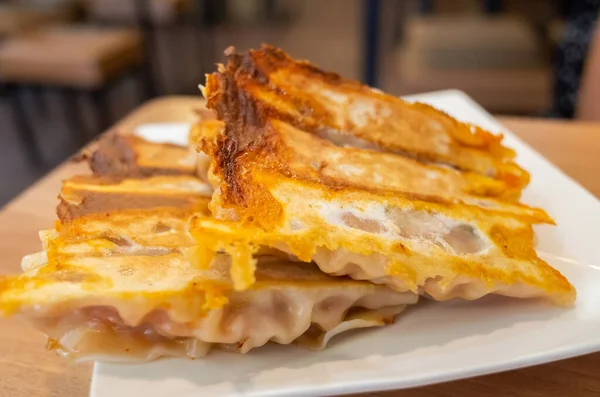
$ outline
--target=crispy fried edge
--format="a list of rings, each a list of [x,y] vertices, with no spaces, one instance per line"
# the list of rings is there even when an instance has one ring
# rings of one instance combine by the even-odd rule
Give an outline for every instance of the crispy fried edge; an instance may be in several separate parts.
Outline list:
[[[360,92],[386,102],[399,102],[433,118],[442,119],[453,126],[448,132],[463,150],[474,150],[479,151],[493,162],[497,178],[504,181],[519,191],[529,183],[530,177],[528,172],[512,161],[515,155],[514,151],[501,145],[502,135],[495,135],[476,126],[458,121],[447,114],[429,105],[418,103],[410,103],[373,89],[358,82],[343,79],[337,74],[324,71],[306,61],[296,61],[279,49],[264,44],[259,50],[252,50],[240,55],[231,47],[225,52],[229,59],[227,66],[220,65],[218,72],[208,75],[206,88],[208,107],[216,111],[221,120],[228,110],[226,106],[215,106],[216,102],[211,100],[215,89],[220,85],[227,92],[233,80],[240,89],[251,93],[244,95],[245,103],[251,103],[253,90],[260,89],[272,95],[286,97],[280,104],[291,103],[294,109],[305,116],[299,118],[293,117],[262,101],[254,100],[256,106],[261,107],[262,113],[298,126],[305,130],[315,132],[322,130],[323,126],[336,127],[331,114],[316,102],[307,97],[291,96],[270,82],[269,75],[279,70],[286,70],[290,73],[296,73],[311,79],[319,79],[325,84],[333,85],[348,92]],[[442,159],[436,159],[426,154],[416,156],[423,161],[446,162]],[[385,142],[372,142],[386,150],[405,152],[402,148],[386,147]],[[369,140],[367,135],[358,137]]]

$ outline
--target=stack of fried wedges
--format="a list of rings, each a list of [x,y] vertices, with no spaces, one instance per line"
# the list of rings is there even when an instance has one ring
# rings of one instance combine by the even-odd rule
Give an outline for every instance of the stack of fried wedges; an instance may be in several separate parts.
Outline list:
[[[49,336],[49,348],[73,359],[144,361],[164,356],[201,357],[214,347],[244,352],[272,341],[280,344],[299,343],[315,349],[324,347],[332,336],[351,329],[386,325],[421,296],[436,300],[459,299],[474,300],[491,293],[516,298],[546,298],[566,307],[575,301],[575,288],[556,270],[539,258],[535,251],[533,225],[554,222],[542,209],[529,207],[517,201],[530,176],[514,162],[515,153],[502,145],[502,137],[459,121],[427,105],[407,102],[293,59],[279,49],[265,46],[243,54],[227,49],[229,62],[207,77],[203,92],[216,118],[202,119],[191,128],[189,148],[147,141],[132,134],[112,134],[104,138],[89,158],[91,175],[74,177],[64,182],[57,211],[59,219],[53,228],[40,232],[43,251],[24,258],[22,275],[0,278],[0,311],[5,315],[22,315]]]

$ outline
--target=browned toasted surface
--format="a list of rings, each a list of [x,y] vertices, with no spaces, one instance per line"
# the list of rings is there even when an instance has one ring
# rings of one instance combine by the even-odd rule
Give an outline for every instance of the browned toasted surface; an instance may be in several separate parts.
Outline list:
[[[535,223],[552,223],[551,219],[543,210],[529,207],[501,198],[507,192],[505,183],[476,174],[423,163],[393,154],[347,147],[339,147],[328,141],[277,120],[269,119],[259,134],[255,134],[248,148],[234,142],[246,139],[251,133],[252,127],[230,131],[225,139],[225,123],[210,120],[196,126],[197,138],[204,151],[214,158],[222,155],[222,151],[230,148],[219,140],[232,139],[231,147],[251,154],[254,168],[267,170],[308,182],[318,182],[333,189],[354,188],[372,192],[385,192],[430,202],[451,204],[458,203],[524,217]],[[237,184],[230,177],[221,194]],[[224,173],[220,165],[216,164],[215,173]],[[229,153],[234,163],[239,158]],[[242,154],[239,159],[246,157]],[[229,177],[235,175],[230,172]]]
[[[407,102],[356,82],[343,79],[336,74],[323,71],[305,61],[295,61],[281,50],[264,45],[260,50],[252,50],[242,55],[229,51],[229,62],[227,66],[208,76],[206,88],[208,107],[215,110],[221,120],[233,112],[232,120],[244,117],[246,124],[263,123],[265,117],[281,119],[304,130],[328,138],[337,144],[355,146],[403,154],[423,161],[440,163],[492,177],[505,182],[512,188],[519,190],[527,184],[530,179],[528,173],[513,162],[514,152],[501,144],[502,138],[475,126],[460,122],[440,111],[424,104]],[[239,96],[236,100],[245,102],[240,116],[222,96],[231,98],[233,90]]]
[[[60,221],[69,222],[82,216],[91,214],[125,210],[171,209],[176,208],[205,212],[213,188],[205,181],[207,175],[197,175],[196,153],[192,149],[168,143],[158,143],[149,141],[135,135],[127,135],[112,131],[94,144],[89,153],[83,153],[81,160],[87,161],[93,175],[77,175],[63,181],[56,210]]]
[[[27,256],[22,262],[24,273],[18,276],[0,277],[0,316],[20,314],[49,337],[48,348],[67,358],[147,361],[162,356],[200,357],[206,354],[213,342],[235,346],[238,351],[244,353],[271,340],[284,344],[296,341],[323,348],[329,337],[348,329],[386,325],[409,304],[417,303],[417,294],[397,292],[380,285],[324,274],[313,264],[293,262],[281,257],[262,257],[257,270],[257,282],[246,292],[232,292],[229,256],[220,253],[206,270],[190,266],[188,250],[197,243],[189,231],[189,220],[209,217],[207,205],[211,189],[198,178],[186,175],[151,175],[138,179],[122,178],[121,167],[107,169],[107,176],[75,176],[65,181],[61,192],[60,219],[53,228],[39,232],[45,251]]]
[[[195,158],[186,147],[165,143],[153,143],[134,135],[123,135],[115,133],[107,136],[100,140],[95,151],[90,156],[90,167],[95,175],[129,178],[138,178],[157,175],[195,175]]]
[[[205,90],[209,108],[214,109],[220,122],[205,121],[206,133],[199,133],[201,150],[212,158],[210,178],[216,189],[209,207],[216,218],[227,221],[203,220],[197,223],[197,236],[210,235],[215,249],[228,249],[234,258],[238,287],[243,288],[253,283],[251,254],[260,246],[279,248],[305,261],[316,260],[323,251],[333,257],[345,251],[355,255],[362,265],[360,277],[369,279],[369,258],[374,255],[384,261],[384,270],[376,275],[392,285],[416,291],[424,287],[442,297],[448,296],[448,289],[463,279],[477,294],[496,291],[512,296],[550,296],[558,302],[569,304],[575,300],[575,288],[563,277],[535,254],[532,223],[554,223],[546,212],[514,202],[528,178],[528,174],[512,162],[513,152],[500,145],[501,138],[458,122],[428,107],[406,103],[363,86],[320,71],[307,63],[293,61],[279,50],[265,47],[244,55],[231,54],[228,66],[209,76]],[[380,118],[391,118],[400,124],[388,124],[366,117],[365,130],[357,129],[351,115],[341,112],[331,113],[333,108],[322,99],[323,92],[388,110]],[[404,146],[400,153],[390,145],[409,145],[413,137],[407,126],[419,126],[420,146]],[[444,142],[449,158],[438,157],[437,138]],[[346,134],[343,144],[330,136],[332,130]],[[295,88],[286,86],[282,74],[287,75]],[[494,172],[483,172],[480,165],[491,165]],[[439,163],[453,164],[455,169],[445,169]],[[328,259],[321,269],[332,268]],[[343,265],[341,272],[354,271]],[[345,102],[334,110],[345,109]]]
[[[60,220],[67,221],[92,213],[129,209],[147,209],[161,207],[179,207],[186,208],[195,207],[202,208],[207,205],[212,190],[210,186],[197,178],[190,176],[168,176],[160,175],[139,179],[117,179],[107,176],[103,177],[89,176],[76,176],[64,181],[59,197],[60,202],[57,208],[57,213]]]
[[[2,358],[0,368],[4,375],[0,389],[13,397],[53,397],[64,394],[76,397],[88,397],[91,366],[66,364],[61,358],[44,351],[44,337],[18,319],[3,321],[0,333]],[[597,369],[600,365],[600,353],[514,371],[415,389],[376,394],[388,397],[430,397],[487,394],[494,397],[502,397],[517,392],[524,397],[537,397],[542,393],[560,395],[571,395],[574,389],[581,390],[600,391],[600,380],[597,376]],[[597,155],[595,148],[600,147],[599,124],[564,121],[514,118],[501,118],[502,123],[595,195],[600,197],[600,179],[596,177],[600,171],[600,162],[593,162]],[[55,197],[60,188],[60,180],[81,172],[78,165],[65,164],[44,178],[3,210],[1,216],[2,236],[3,272],[14,273],[19,259],[25,253],[39,248],[39,242],[36,238],[36,231],[52,223]],[[141,123],[166,121],[189,121],[190,109],[201,105],[202,100],[197,97],[162,97],[144,105],[121,121],[120,126],[130,128]]]
[[[209,108],[214,109],[221,121],[206,121],[202,124],[204,133],[195,131],[200,149],[213,158],[212,171],[218,184],[220,201],[213,206],[234,207],[239,216],[244,211],[249,211],[246,217],[275,223],[282,212],[266,192],[252,181],[251,170],[276,174],[286,178],[316,182],[332,190],[348,189],[403,197],[451,207],[477,207],[486,211],[514,216],[532,223],[554,223],[543,210],[529,207],[513,202],[520,190],[504,180],[495,179],[469,171],[461,171],[429,163],[424,163],[397,153],[376,151],[351,145],[341,147],[324,138],[302,128],[301,123],[294,121],[257,97],[247,86],[262,82],[265,78],[259,72],[247,73],[254,51],[244,56],[234,56],[227,67],[209,76],[205,91]],[[285,100],[294,102],[297,98],[286,91]],[[314,128],[328,128],[322,124],[315,124]],[[399,133],[398,140],[404,139]]]

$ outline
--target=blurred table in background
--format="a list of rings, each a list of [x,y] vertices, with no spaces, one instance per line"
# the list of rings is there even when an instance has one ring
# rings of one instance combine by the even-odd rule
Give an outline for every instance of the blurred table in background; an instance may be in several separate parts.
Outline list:
[[[490,17],[477,15],[415,17],[406,23],[405,39],[394,55],[395,66],[390,67],[397,77],[397,85],[393,91],[402,94],[433,91],[450,87],[465,91],[484,107],[499,112],[518,114],[538,114],[549,108],[552,86],[552,71],[544,55],[535,32],[528,22],[515,16]]]
[[[164,69],[165,61],[171,61],[178,53],[171,47],[166,56],[162,56],[161,45],[167,37],[175,38],[178,43],[177,47],[186,40],[187,32],[192,31],[194,36],[193,47],[188,49],[184,62],[180,59],[173,63],[178,69],[170,76],[180,76],[184,63],[194,65],[197,72],[192,84],[185,83],[184,88],[175,91],[189,93],[194,92],[197,85],[197,81],[201,81],[204,74],[210,70],[216,57],[215,52],[215,41],[213,28],[220,18],[213,11],[214,7],[225,4],[219,0],[83,0],[88,22],[114,26],[134,26],[140,29],[143,35],[143,43],[146,55],[144,59],[145,67],[152,78],[151,92],[152,96],[163,95],[168,91],[165,87],[165,78],[169,77]]]
[[[79,97],[86,94],[93,103],[96,115],[97,133],[107,128],[112,121],[108,99],[109,90],[125,78],[131,76],[140,77],[140,89],[142,101],[148,99],[150,82],[140,72],[143,56],[143,50],[138,32],[132,29],[104,28],[68,25],[36,29],[7,39],[0,48],[0,89],[6,92],[13,111],[13,115],[18,135],[31,163],[43,166],[44,161],[31,120],[31,110],[23,102],[22,93],[23,89],[34,89],[39,101],[43,101],[42,95],[44,90],[52,90],[63,94],[65,117],[69,123],[74,142],[78,142],[80,146],[89,140],[85,121],[82,117]]]
[[[166,25],[174,23],[181,17],[181,15],[190,9],[194,0],[141,0],[144,4],[137,0],[85,0],[84,3],[88,18],[95,20],[125,23],[137,23],[140,18],[140,11],[146,13],[143,17],[148,19],[152,24],[159,25]]]
[[[91,364],[72,365],[44,349],[44,336],[16,319],[0,320],[0,396],[21,397],[87,397],[90,384]],[[424,397],[479,396],[502,397],[518,395],[526,397],[551,396],[591,396],[600,394],[600,379],[597,375],[600,367],[600,353],[508,372],[408,390],[364,394],[360,396],[383,397]],[[499,117],[502,123],[597,196],[600,197],[600,163],[597,159],[597,150],[600,146],[600,123],[561,122],[536,119]],[[37,232],[52,225],[55,218],[56,197],[62,180],[74,174],[87,171],[84,165],[67,162],[32,186],[0,212],[0,273],[19,273],[21,256],[41,249]],[[144,123],[181,121],[190,123],[196,119],[193,109],[203,106],[204,101],[196,97],[164,97],[146,103],[117,124],[115,128],[127,132]]]
[[[37,3],[29,4],[29,2],[23,2],[15,4],[9,3],[0,5],[0,40],[18,34],[52,24],[64,23],[72,20],[76,12],[77,5],[72,2],[61,1],[55,7],[37,5]],[[52,4],[57,2],[48,2]]]

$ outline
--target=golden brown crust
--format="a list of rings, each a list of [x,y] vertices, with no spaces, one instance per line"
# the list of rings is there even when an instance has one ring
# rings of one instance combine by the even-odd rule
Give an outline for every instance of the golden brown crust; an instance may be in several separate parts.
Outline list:
[[[343,79],[336,74],[322,71],[305,61],[295,61],[278,49],[265,45],[259,50],[252,50],[242,55],[229,51],[229,64],[207,77],[206,91],[209,108],[215,110],[220,120],[244,120],[246,125],[261,125],[269,118],[281,119],[306,131],[321,135],[328,135],[332,130],[346,139],[350,138],[368,142],[374,147],[380,150],[409,155],[423,161],[433,161],[490,176],[505,182],[515,189],[521,190],[529,181],[529,174],[513,162],[514,152],[501,144],[502,137],[494,135],[480,128],[460,122],[440,111],[424,104],[406,102],[356,82]],[[231,108],[232,103],[241,103],[241,109]],[[361,113],[361,121],[354,118],[357,113]]]
[[[213,163],[213,172],[224,181],[220,185],[223,206],[236,204],[235,192],[244,194],[241,188],[229,190],[230,183],[238,187],[247,186],[250,181],[235,181],[235,175],[241,175],[247,180],[250,174],[245,169],[262,170],[309,182],[318,182],[333,190],[354,189],[382,194],[392,194],[433,203],[453,204],[457,202],[488,210],[524,217],[535,223],[553,223],[552,219],[541,209],[531,208],[517,203],[503,201],[495,197],[504,194],[506,186],[501,182],[472,173],[467,173],[422,163],[396,155],[353,148],[343,148],[277,120],[270,119],[261,132],[253,135],[253,146],[237,157],[232,153],[227,154],[237,165],[228,166],[231,171],[237,167],[242,171],[229,173],[225,178],[222,165],[228,160]],[[238,135],[250,136],[245,128],[238,133],[231,131],[227,137],[219,137],[217,122],[211,122],[205,127],[206,133],[196,131],[201,147],[213,159],[230,150],[226,148],[219,149],[220,140],[226,139],[234,143]],[[232,191],[233,197],[225,196],[222,192]],[[219,132],[225,128],[221,122]]]
[[[61,221],[69,221],[85,215],[116,210],[133,209],[145,209],[162,207],[205,208],[210,198],[210,188],[203,182],[191,176],[159,176],[142,179],[115,179],[111,177],[75,176],[63,182],[60,197],[60,201],[57,207],[57,215]]]
[[[232,255],[237,289],[252,285],[252,255],[261,247],[278,248],[304,261],[317,260],[321,252],[334,256],[344,250],[362,261],[365,278],[370,279],[371,256],[377,256],[377,262],[385,261],[385,269],[374,272],[391,284],[415,291],[422,287],[442,296],[465,278],[480,284],[476,291],[495,291],[512,296],[550,296],[558,302],[569,304],[575,299],[575,291],[568,281],[537,256],[533,247],[533,223],[554,223],[544,211],[516,203],[515,199],[529,176],[511,161],[515,153],[501,146],[501,138],[459,122],[428,106],[407,104],[353,82],[347,82],[337,76],[317,71],[307,63],[290,61],[283,53],[265,47],[242,56],[230,53],[230,63],[208,77],[205,92],[209,107],[215,110],[222,124],[220,129],[212,121],[208,133],[199,133],[199,148],[213,159],[209,176],[216,189],[209,206],[214,216],[225,223],[209,220],[198,222],[194,233],[206,243],[203,251],[225,250]],[[310,102],[320,94],[308,89],[303,93],[281,88],[282,82],[273,83],[274,75],[282,70],[293,80],[295,72],[304,75],[302,89],[311,84],[325,91],[339,89],[361,94],[360,100],[374,98],[392,107],[401,106],[420,113],[420,123],[435,121],[451,139],[449,148],[459,149],[464,157],[452,157],[453,162],[470,157],[471,171],[444,168],[439,165],[418,161],[420,155],[403,149],[401,155],[394,150],[375,150],[368,142],[381,146],[377,136],[362,136],[362,131],[351,131],[356,139],[348,148],[327,138],[334,116],[320,101]],[[481,164],[494,166],[494,179],[484,175],[477,167]],[[402,143],[407,134],[401,132],[391,144]],[[322,267],[340,274],[351,270],[329,267]]]
[[[329,190],[315,184],[260,175],[260,179],[282,206],[284,218],[266,228],[236,222],[197,218],[191,230],[207,251],[214,252],[224,250],[234,258],[233,268],[249,269],[248,262],[259,247],[275,247],[304,261],[315,260],[324,271],[339,275],[352,270],[353,266],[361,266],[365,274],[359,277],[372,280],[370,274],[388,278],[383,282],[402,291],[409,290],[416,292],[422,287],[437,292],[436,299],[447,297],[454,288],[459,295],[473,289],[476,298],[491,292],[520,297],[547,296],[559,303],[569,305],[575,300],[575,290],[566,278],[538,257],[534,249],[533,229],[529,224],[478,211],[455,208],[409,200],[391,195],[383,196],[345,189],[338,191]],[[252,275],[239,270],[240,277],[236,279],[236,288],[245,288],[252,284]],[[331,262],[318,257],[325,252],[326,257],[336,257],[344,252],[349,253],[349,266],[341,265],[341,259],[335,259]],[[266,221],[258,223],[264,227]]]
[[[196,132],[201,137],[199,149],[212,158],[212,173],[216,178],[220,196],[210,205],[213,209],[220,207],[221,212],[233,208],[242,221],[251,218],[259,222],[277,223],[281,216],[281,208],[263,188],[252,180],[254,171],[274,173],[282,177],[320,183],[332,190],[355,189],[386,195],[391,194],[425,202],[481,207],[491,212],[499,212],[522,218],[533,223],[553,223],[552,219],[542,210],[510,202],[519,191],[505,182],[470,172],[461,172],[431,164],[426,164],[392,153],[384,153],[350,147],[339,147],[326,140],[283,121],[276,109],[255,98],[251,92],[240,87],[255,83],[250,76],[260,81],[261,75],[248,73],[247,56],[234,55],[227,68],[210,76],[205,90],[210,108],[214,109],[223,123],[219,132],[215,122],[208,122],[207,133]],[[360,175],[345,174],[343,166],[360,171]],[[286,100],[295,100],[287,95]]]
[[[106,136],[99,140],[96,149],[91,155],[89,159],[90,168],[96,176],[110,176],[114,178],[142,178],[157,175],[194,175],[195,169],[193,161],[185,161],[190,156],[187,148],[167,143],[153,143],[134,135],[124,135],[113,133]]]

